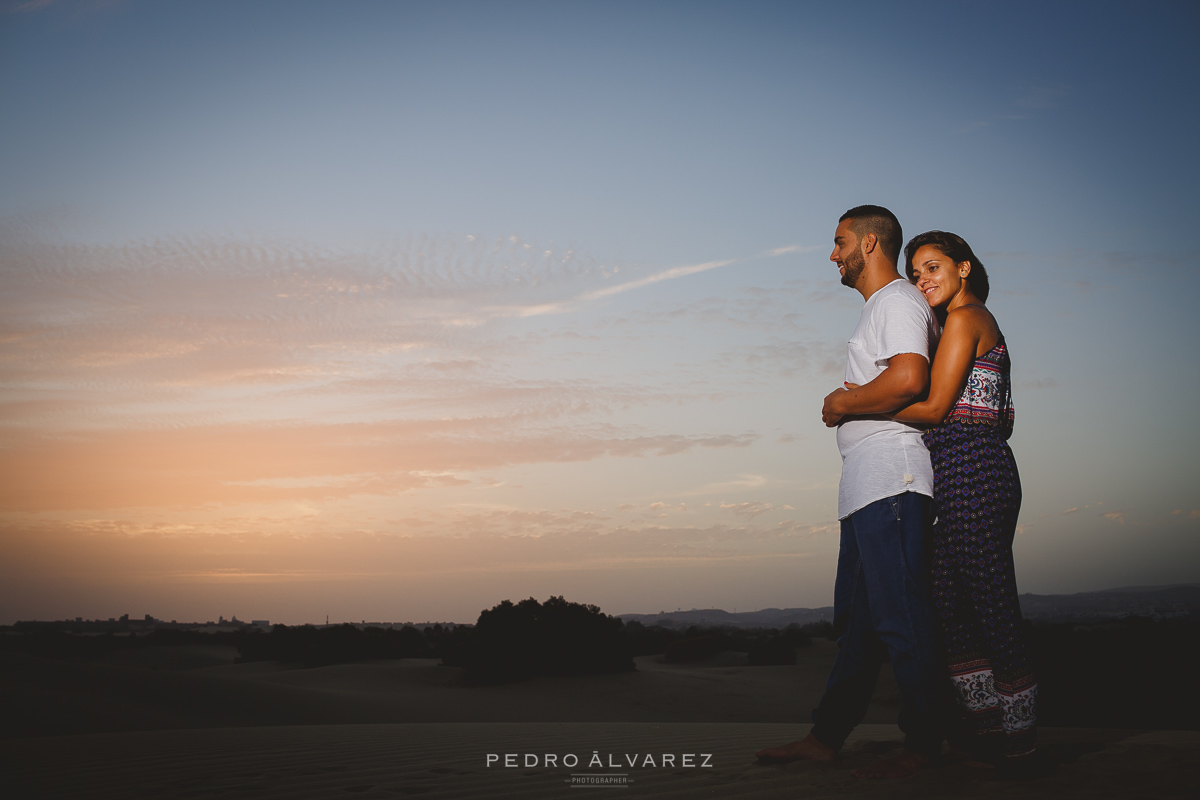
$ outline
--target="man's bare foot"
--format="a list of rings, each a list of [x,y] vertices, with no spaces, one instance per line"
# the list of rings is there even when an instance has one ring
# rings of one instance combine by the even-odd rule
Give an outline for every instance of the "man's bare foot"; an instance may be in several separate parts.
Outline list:
[[[832,762],[836,757],[836,751],[822,743],[810,733],[802,740],[796,741],[780,746],[764,748],[755,754],[758,759],[764,761],[781,761],[810,760],[824,762]]]
[[[881,779],[891,779],[907,777],[931,763],[932,759],[905,749],[899,755],[879,761],[872,765],[855,770],[852,774],[858,778]]]

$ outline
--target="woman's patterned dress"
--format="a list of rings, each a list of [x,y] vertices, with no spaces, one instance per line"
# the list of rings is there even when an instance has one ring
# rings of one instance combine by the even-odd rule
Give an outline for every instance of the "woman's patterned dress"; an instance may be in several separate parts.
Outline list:
[[[934,598],[943,632],[951,676],[969,733],[980,734],[1003,733],[1005,755],[1026,756],[1034,750],[1036,735],[1036,681],[1022,625],[1011,550],[1022,496],[1018,471],[1007,441],[1013,428],[1009,355],[1002,336],[998,345],[975,361],[962,395],[944,423],[924,433],[934,472],[934,497],[937,508],[931,569]]]

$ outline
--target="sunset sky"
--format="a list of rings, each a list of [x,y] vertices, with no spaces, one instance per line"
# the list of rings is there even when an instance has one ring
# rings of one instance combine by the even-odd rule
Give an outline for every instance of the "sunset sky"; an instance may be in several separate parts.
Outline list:
[[[1026,491],[1015,549],[1019,590],[1044,594],[1200,580],[1199,261],[1197,257],[1200,9],[1195,3],[207,2],[3,1],[0,19],[0,622],[70,617],[255,618],[286,622],[470,620],[500,600],[559,595],[615,613],[830,605],[837,550],[838,449],[819,419],[820,399],[839,384],[862,297],[841,285],[828,255],[838,215],[861,202],[890,206],[910,236],[935,227],[964,235],[990,270],[993,309],[1013,353],[1017,426],[1012,442]]]

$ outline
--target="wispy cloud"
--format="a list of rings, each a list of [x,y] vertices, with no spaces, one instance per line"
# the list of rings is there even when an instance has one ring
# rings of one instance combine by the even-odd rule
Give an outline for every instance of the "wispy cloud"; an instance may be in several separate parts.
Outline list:
[[[414,238],[365,253],[336,252],[306,245],[222,240],[169,240],[110,247],[18,243],[12,235],[0,243],[0,274],[6,289],[0,297],[0,377],[26,391],[66,382],[96,390],[140,383],[165,389],[203,385],[281,384],[368,377],[401,361],[461,361],[461,352],[487,350],[489,310],[500,298],[550,295],[559,298],[580,294],[579,286],[601,281],[605,266],[575,249],[538,248],[534,255],[520,242]]]
[[[750,489],[758,489],[766,486],[771,482],[769,476],[754,474],[743,474],[734,479],[704,485],[687,493],[691,495],[718,495],[725,492],[732,492]]]
[[[824,249],[824,245],[811,245],[807,246],[795,245],[791,245],[771,249],[765,254],[772,257],[796,253],[806,253]]]
[[[1041,110],[1059,107],[1062,102],[1072,91],[1072,87],[1065,83],[1032,84],[1017,96],[1015,103],[1018,107]]]
[[[647,565],[788,557],[809,558],[814,537],[828,535],[830,524],[803,525],[792,522],[763,527],[747,524],[694,527],[617,526],[586,511],[491,509],[461,515],[461,536],[400,535],[379,531],[346,532],[334,538],[256,532],[253,520],[242,520],[236,533],[97,520],[35,525],[20,531],[0,528],[0,545],[22,566],[41,561],[54,563],[48,575],[80,577],[89,584],[102,579],[122,580],[135,573],[141,582],[234,580],[333,581],[376,576],[394,577],[499,570],[577,569],[581,566]],[[110,571],[96,573],[96,563],[112,564]]]
[[[735,515],[748,517],[752,519],[762,514],[776,509],[789,510],[795,510],[789,505],[777,506],[771,503],[763,502],[743,502],[739,503],[721,503],[720,509],[732,511]]]
[[[7,0],[0,4],[0,13],[12,14],[36,12],[54,5],[60,6],[67,5],[75,18],[85,18],[91,14],[100,13],[123,8],[129,5],[129,0],[74,0],[69,4],[51,0]]]
[[[580,300],[594,300],[655,284],[664,281],[676,279],[726,266],[736,262],[733,260],[703,262],[699,264],[672,268],[643,278],[608,287],[587,292],[580,296]]]
[[[0,457],[0,511],[50,511],[138,507],[197,506],[213,503],[244,503],[295,500],[318,501],[362,495],[390,495],[418,489],[468,484],[479,471],[520,464],[581,462],[606,457],[638,458],[679,455],[697,448],[742,448],[756,440],[752,434],[612,436],[590,436],[581,431],[523,431],[506,417],[346,424],[201,425],[158,430],[78,431],[66,438],[48,434],[10,435]]]
[[[1032,391],[1037,391],[1049,389],[1054,389],[1059,387],[1058,381],[1052,377],[1044,377],[1040,378],[1033,378],[1016,381],[1016,385],[1019,390]]]
[[[680,278],[726,266],[736,262],[732,260],[723,260],[672,268],[641,278],[610,286],[584,292],[568,300],[526,306],[504,307],[493,307],[488,310],[505,315],[523,317],[529,317],[565,313],[572,310],[581,304],[609,297],[666,281]]]
[[[4,13],[26,13],[35,11],[46,7],[52,4],[55,0],[29,0],[26,2],[8,3],[3,7]]]
[[[960,134],[993,127],[1000,124],[1028,119],[1035,116],[1036,112],[1057,108],[1072,91],[1072,87],[1064,83],[1040,83],[1027,86],[1017,92],[1007,111],[999,111],[955,127],[954,132]]]
[[[88,531],[115,541],[134,535],[165,541],[209,533],[336,536],[359,530],[398,536],[541,538],[540,564],[577,564],[584,556],[623,563],[752,556],[746,543],[761,535],[776,552],[800,552],[778,543],[812,535],[774,495],[780,481],[728,467],[764,435],[721,406],[743,389],[711,342],[698,347],[695,365],[684,363],[679,346],[695,328],[729,343],[719,332],[743,331],[750,342],[769,330],[779,341],[740,368],[761,379],[802,353],[793,346],[804,327],[794,306],[808,301],[801,291],[743,287],[717,298],[662,292],[663,309],[620,309],[584,329],[568,315],[523,323],[495,309],[579,306],[620,297],[734,263],[711,261],[648,273],[568,248],[508,238],[412,237],[358,253],[293,242],[178,238],[100,247],[0,235],[0,498],[0,530],[22,525],[29,515],[66,524],[89,518]],[[685,456],[696,487],[648,497],[620,482],[579,493],[612,510],[539,508],[548,493],[529,474],[604,474],[606,459],[627,459],[632,473],[657,469],[646,461]],[[299,580],[339,574],[340,567],[304,558],[265,563],[245,553],[227,562],[197,560],[166,572],[207,581]],[[665,362],[654,348],[656,339],[670,342]],[[199,538],[178,552],[203,553]]]

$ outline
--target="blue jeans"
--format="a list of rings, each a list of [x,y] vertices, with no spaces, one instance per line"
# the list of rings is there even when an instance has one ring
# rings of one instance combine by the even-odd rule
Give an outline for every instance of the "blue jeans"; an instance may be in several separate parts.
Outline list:
[[[871,503],[843,520],[835,590],[834,615],[840,650],[820,703],[813,713],[813,735],[825,745],[839,751],[852,729],[862,720],[872,697],[885,652],[890,656],[892,668],[904,701],[897,723],[906,736],[905,748],[922,755],[937,756],[944,736],[944,669],[931,597],[927,553],[933,518],[933,500],[917,493],[907,492]]]

